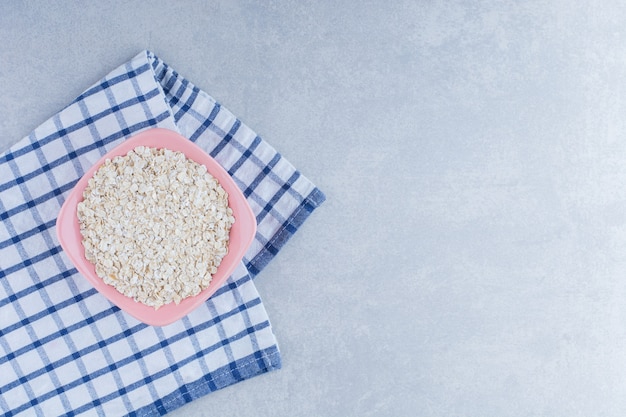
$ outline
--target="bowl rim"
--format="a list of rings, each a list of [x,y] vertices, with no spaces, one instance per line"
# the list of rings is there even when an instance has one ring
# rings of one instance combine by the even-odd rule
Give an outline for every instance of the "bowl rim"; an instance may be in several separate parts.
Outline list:
[[[243,194],[229,173],[212,157],[192,141],[172,130],[163,128],[150,128],[128,138],[105,154],[85,172],[69,193],[59,212],[56,223],[56,233],[62,248],[81,275],[95,287],[97,291],[119,308],[145,324],[156,326],[164,326],[172,323],[187,315],[211,297],[224,283],[240,263],[255,237],[257,228],[256,217]],[[116,156],[122,156],[138,146],[143,146],[168,149],[182,152],[188,158],[205,166],[208,172],[215,177],[228,194],[228,201],[236,221],[231,227],[227,254],[222,260],[208,287],[195,296],[183,299],[178,305],[171,303],[162,306],[157,310],[122,294],[112,286],[108,285],[96,274],[94,265],[85,258],[77,214],[77,205],[83,198],[83,193],[88,181],[105,161]]]

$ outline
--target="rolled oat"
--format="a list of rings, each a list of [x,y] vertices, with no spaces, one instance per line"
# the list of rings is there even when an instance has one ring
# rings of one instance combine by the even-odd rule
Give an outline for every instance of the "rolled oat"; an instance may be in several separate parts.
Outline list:
[[[235,220],[228,204],[228,195],[216,179],[207,172],[206,167],[188,159],[181,152],[140,146],[122,156],[107,159],[88,182],[83,194],[84,200],[78,204],[78,216],[86,259],[93,263],[97,274],[105,283],[114,287],[121,293],[155,309],[172,302],[178,303],[185,298],[196,295],[206,288],[228,250],[229,232]]]

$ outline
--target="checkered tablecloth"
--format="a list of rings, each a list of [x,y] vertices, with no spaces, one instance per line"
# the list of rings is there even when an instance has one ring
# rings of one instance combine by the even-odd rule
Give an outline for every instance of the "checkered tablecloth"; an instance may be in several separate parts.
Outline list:
[[[161,415],[210,392],[282,366],[280,356],[267,314],[252,280],[276,254],[316,207],[324,201],[324,194],[244,123],[150,52],[144,51],[91,87],[70,104],[0,156],[0,409],[5,416],[118,415],[146,416]],[[63,201],[83,173],[105,153],[133,134],[152,127],[168,128],[181,133],[212,155],[235,179],[256,214],[259,233],[240,266],[219,291],[197,310],[165,328],[145,325],[118,309],[92,288],[65,256],[56,238],[55,221]]]

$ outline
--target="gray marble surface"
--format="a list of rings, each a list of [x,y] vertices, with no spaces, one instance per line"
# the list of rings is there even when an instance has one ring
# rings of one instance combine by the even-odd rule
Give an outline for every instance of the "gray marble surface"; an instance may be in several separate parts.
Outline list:
[[[625,416],[626,408],[626,7],[622,1],[379,1],[258,2],[236,1],[70,2],[0,1],[0,151],[20,139],[96,80],[147,47],[238,115],[327,193],[327,201],[256,281],[274,326],[283,355],[283,369],[216,392],[173,412],[171,416]]]

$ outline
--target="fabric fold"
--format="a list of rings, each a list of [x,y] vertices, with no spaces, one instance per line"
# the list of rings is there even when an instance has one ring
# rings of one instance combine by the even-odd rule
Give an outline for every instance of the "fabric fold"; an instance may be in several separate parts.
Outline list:
[[[0,393],[0,408],[6,415],[162,415],[201,396],[250,377],[280,368],[281,358],[271,325],[253,280],[325,198],[324,194],[274,149],[243,122],[149,51],[144,51],[125,64],[117,68],[0,156]],[[55,220],[65,197],[85,171],[105,153],[130,136],[153,127],[169,128],[187,137],[213,156],[232,176],[245,195],[256,216],[258,227],[256,238],[237,270],[209,301],[184,318],[166,327],[146,326],[118,309],[92,288],[65,256],[56,238]]]

